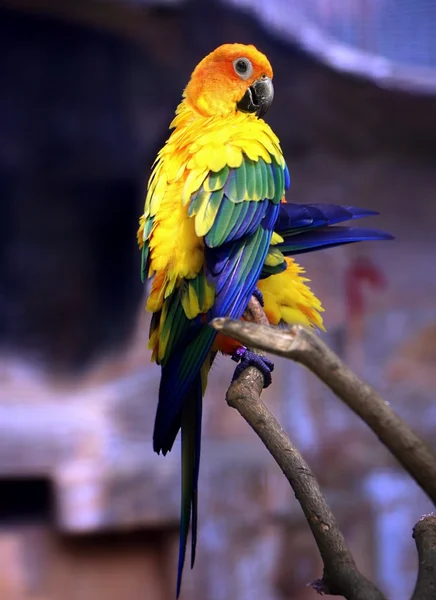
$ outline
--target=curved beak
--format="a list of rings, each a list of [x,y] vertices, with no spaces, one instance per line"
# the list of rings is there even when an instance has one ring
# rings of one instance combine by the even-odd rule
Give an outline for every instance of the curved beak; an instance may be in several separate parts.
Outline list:
[[[269,77],[263,76],[252,84],[247,90],[241,100],[237,103],[237,107],[240,111],[250,113],[256,113],[259,118],[263,117],[265,115],[272,103],[274,95],[274,89],[272,81]]]

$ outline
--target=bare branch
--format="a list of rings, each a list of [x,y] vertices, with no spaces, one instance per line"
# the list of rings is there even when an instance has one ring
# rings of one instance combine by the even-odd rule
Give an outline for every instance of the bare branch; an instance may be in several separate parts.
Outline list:
[[[419,567],[417,581],[413,595],[411,600],[434,600],[436,597],[436,516],[432,515],[426,515],[416,524],[413,531],[419,558]]]
[[[291,485],[307,519],[317,544],[324,563],[324,572],[323,579],[312,584],[318,592],[341,595],[350,600],[382,600],[385,596],[359,572],[331,511],[311,470],[272,414],[260,398],[263,385],[263,375],[253,367],[250,367],[231,385],[227,393],[227,403],[238,411],[261,439],[280,467]]]
[[[359,572],[335,519],[311,470],[278,422],[260,398],[263,387],[263,375],[255,368],[249,366],[229,388],[226,398],[228,405],[236,409],[259,436],[282,470],[292,487],[310,526],[324,563],[323,578],[311,584],[319,594],[341,595],[350,600],[383,600],[384,596],[376,587]],[[257,301],[253,297],[245,314],[246,319],[267,322],[266,317]]]
[[[358,378],[318,336],[300,326],[292,326],[286,331],[268,326],[221,318],[213,320],[211,325],[221,332],[246,344],[289,358],[306,366],[316,375],[367,424],[433,501],[436,502],[436,457],[427,446],[391,408],[373,388]]]

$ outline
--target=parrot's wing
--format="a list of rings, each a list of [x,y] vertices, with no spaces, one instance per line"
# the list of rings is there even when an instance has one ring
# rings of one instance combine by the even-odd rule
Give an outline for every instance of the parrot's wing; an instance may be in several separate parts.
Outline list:
[[[163,370],[154,438],[155,451],[167,452],[171,447],[180,424],[182,402],[199,372],[209,352],[216,334],[214,330],[204,325],[211,319],[221,316],[239,318],[245,309],[258,279],[267,253],[275,221],[277,217],[287,177],[287,169],[272,158],[270,164],[261,158],[255,162],[244,155],[241,166],[236,168],[225,167],[218,172],[212,172],[205,177],[199,188],[192,193],[188,208],[189,217],[194,218],[197,235],[203,235],[205,244],[205,260],[203,270],[193,279],[187,281],[164,302],[165,315],[159,317],[161,325],[161,341],[165,346],[162,362]]]
[[[378,215],[376,211],[349,206],[323,203],[300,204],[287,202],[282,204],[278,218],[275,225],[275,231],[281,235],[298,233],[298,231],[333,225],[337,223],[369,216]]]
[[[261,279],[285,270],[284,256],[289,256],[360,241],[394,239],[391,235],[385,232],[373,229],[357,227],[333,226],[342,222],[370,216],[377,215],[376,211],[350,206],[327,204],[307,204],[281,203],[280,211],[274,227],[277,237],[273,239],[262,270]]]
[[[200,454],[202,394],[211,360],[211,350],[216,332],[204,323],[217,316],[241,317],[255,287],[267,253],[284,190],[287,170],[273,159],[268,163],[261,158],[256,162],[245,156],[239,168],[224,167],[221,171],[210,173],[204,180],[200,188],[192,194],[188,207],[188,215],[195,220],[196,233],[205,239],[205,260],[203,270],[192,280],[187,281],[167,302],[172,305],[165,316],[166,345],[153,440],[155,450],[166,452],[171,449],[178,431],[182,425],[182,507],[177,592],[180,591],[181,578],[185,557],[189,526],[192,516],[191,565],[195,557],[197,525],[197,489]],[[209,306],[211,289],[213,303]]]
[[[220,316],[240,317],[245,309],[254,288],[267,251],[285,187],[287,175],[287,168],[280,165],[273,158],[269,164],[262,157],[255,161],[245,157],[241,165],[238,169],[229,169],[224,186],[218,191],[222,197],[212,224],[206,223],[207,231],[204,238],[206,246],[206,276],[215,286],[215,302],[208,315],[208,319]],[[209,189],[215,178],[215,173],[211,182],[211,175],[202,185],[203,190]],[[201,218],[201,212],[197,212],[196,219]],[[204,211],[203,204],[199,211]]]
[[[392,239],[391,235],[382,231],[367,228],[343,226],[339,227],[331,226],[338,223],[370,216],[377,215],[376,211],[369,210],[351,206],[324,204],[309,204],[305,205],[291,204],[282,204],[279,216],[276,222],[275,229],[284,239],[282,243],[277,244],[276,248],[286,255],[293,255],[354,242],[369,240],[381,240]]]
[[[316,230],[301,232],[293,239],[286,240],[276,247],[285,255],[295,255],[351,243],[364,241],[387,240],[395,239],[392,235],[386,232],[374,229],[357,227],[323,227]]]

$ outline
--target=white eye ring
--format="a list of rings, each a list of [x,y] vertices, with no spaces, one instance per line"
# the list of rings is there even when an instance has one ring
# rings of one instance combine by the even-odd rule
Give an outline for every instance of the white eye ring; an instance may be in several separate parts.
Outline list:
[[[252,74],[253,70],[252,64],[251,64],[250,60],[244,57],[239,57],[233,61],[233,65],[235,72],[241,79],[245,80],[249,78]]]

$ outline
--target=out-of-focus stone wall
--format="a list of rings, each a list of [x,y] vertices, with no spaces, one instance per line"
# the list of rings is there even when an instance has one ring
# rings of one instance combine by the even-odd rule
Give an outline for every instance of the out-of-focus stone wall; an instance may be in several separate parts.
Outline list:
[[[267,119],[280,137],[293,179],[289,201],[353,203],[382,212],[367,224],[392,231],[397,241],[347,246],[300,259],[325,307],[326,339],[357,372],[375,385],[405,418],[433,444],[436,418],[432,403],[435,386],[432,364],[436,346],[435,209],[436,99],[389,92],[333,72],[309,59],[292,45],[277,40],[250,17],[216,4],[196,1],[174,8],[146,9],[100,22],[100,13],[94,13],[92,27],[84,17],[70,24],[71,14],[55,20],[2,10],[0,43],[9,49],[1,54],[0,184],[2,191],[0,230],[0,341],[4,351],[0,367],[0,498],[9,490],[7,477],[45,478],[53,488],[53,521],[43,524],[44,535],[25,538],[27,562],[21,562],[21,541],[6,539],[7,510],[0,524],[0,552],[20,568],[1,576],[19,581],[17,600],[32,592],[37,599],[64,600],[66,587],[73,598],[91,598],[109,571],[120,572],[119,596],[128,600],[156,585],[156,598],[167,598],[175,577],[179,484],[178,447],[165,459],[151,453],[151,437],[159,373],[146,348],[148,320],[143,313],[135,232],[150,164],[168,134],[166,129],[193,67],[205,54],[224,41],[252,42],[266,53],[274,66],[276,97]],[[186,570],[182,598],[241,600],[309,599],[315,595],[305,584],[321,575],[322,566],[299,506],[276,465],[238,414],[227,407],[223,397],[235,363],[220,357],[213,369],[205,402],[204,449],[200,482],[200,527],[197,566]],[[412,524],[430,507],[422,494],[403,474],[370,432],[305,370],[277,359],[273,383],[264,396],[315,470],[363,572],[375,578],[396,600],[407,598],[414,581],[415,556],[411,535]],[[116,537],[90,545],[89,561],[78,561],[67,536],[83,535],[89,541],[110,530]],[[53,562],[53,535],[62,575],[49,589],[47,575]],[[148,576],[140,580],[138,567],[145,545]],[[117,535],[125,530],[141,532],[120,545]],[[82,574],[92,568],[92,583]],[[138,579],[138,588],[124,582]]]

